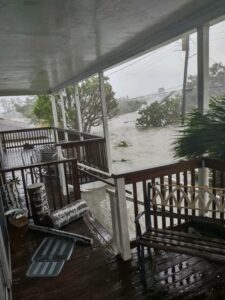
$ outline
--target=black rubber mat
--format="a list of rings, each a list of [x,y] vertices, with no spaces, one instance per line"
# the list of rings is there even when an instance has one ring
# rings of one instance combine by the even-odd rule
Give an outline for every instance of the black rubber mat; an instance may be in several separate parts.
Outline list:
[[[27,271],[26,276],[31,278],[34,277],[54,277],[58,276],[65,262],[66,261],[53,261],[49,262],[45,261],[44,262],[38,261],[33,261]]]
[[[32,257],[32,261],[42,261],[42,262],[46,261],[50,262],[51,261],[64,261],[69,260],[74,248],[74,241],[71,239],[62,238],[54,237],[49,237],[44,239]]]

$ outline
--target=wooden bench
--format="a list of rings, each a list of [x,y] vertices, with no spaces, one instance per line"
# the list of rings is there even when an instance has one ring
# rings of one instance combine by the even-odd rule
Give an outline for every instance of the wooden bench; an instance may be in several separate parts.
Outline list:
[[[165,185],[152,185],[148,182],[147,189],[147,198],[145,205],[146,210],[137,216],[136,220],[138,253],[142,271],[144,271],[144,247],[151,248],[178,253],[201,257],[213,261],[225,263],[225,224],[224,220],[225,208],[225,190],[216,188],[201,187]],[[141,230],[140,218],[145,215],[147,228],[143,234]],[[171,220],[173,224],[171,227]]]

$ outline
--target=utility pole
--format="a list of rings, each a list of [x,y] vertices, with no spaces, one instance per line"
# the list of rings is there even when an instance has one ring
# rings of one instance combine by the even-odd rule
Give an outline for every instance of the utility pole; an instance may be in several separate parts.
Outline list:
[[[182,122],[184,122],[184,119],[186,111],[186,91],[187,75],[188,67],[189,49],[189,35],[186,35],[182,40],[182,51],[185,51],[185,55],[184,70],[183,85],[182,102]]]

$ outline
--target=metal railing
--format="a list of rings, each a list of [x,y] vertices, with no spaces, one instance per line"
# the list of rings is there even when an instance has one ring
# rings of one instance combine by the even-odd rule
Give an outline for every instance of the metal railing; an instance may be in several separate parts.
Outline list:
[[[105,139],[94,135],[76,131],[76,130],[58,128],[54,127],[44,127],[42,128],[32,128],[15,130],[5,131],[0,132],[1,143],[3,150],[28,149],[37,146],[51,145],[55,145],[64,149],[63,153],[65,158],[76,158],[79,162],[102,171],[108,172],[108,166]]]
[[[65,157],[67,158],[76,157],[78,161],[78,162],[105,172],[108,172],[108,166],[107,159],[106,146],[105,139],[103,138],[95,138],[91,139],[81,141],[65,142],[64,142],[56,144],[56,146],[60,146],[62,149]]]
[[[2,184],[9,182],[11,180],[16,180],[20,182],[17,188],[20,196],[25,202],[26,206],[28,210],[29,216],[31,215],[30,203],[27,188],[28,185],[38,182],[43,182],[45,185],[47,193],[49,205],[51,210],[55,210],[64,206],[76,200],[80,199],[80,188],[77,164],[77,159],[64,159],[60,160],[48,162],[29,165],[12,168],[8,168],[0,170],[0,174],[2,178]]]
[[[188,192],[188,186],[194,187],[198,186],[201,181],[201,170],[206,169],[208,175],[207,178],[207,187],[215,197],[219,198],[219,188],[221,189],[225,188],[225,162],[213,159],[205,158],[200,159],[185,161],[163,166],[121,174],[113,175],[115,181],[116,187],[115,197],[114,201],[117,201],[117,205],[116,210],[121,209],[120,213],[123,217],[123,228],[115,227],[118,231],[116,234],[120,236],[120,243],[119,247],[125,251],[129,252],[128,245],[128,241],[126,236],[124,236],[124,231],[128,224],[124,217],[127,212],[127,208],[129,211],[129,218],[133,215],[131,219],[133,220],[144,210],[148,210],[147,185],[150,182],[153,186],[157,186],[159,193],[163,196],[166,192],[171,193],[174,186],[183,186],[184,188],[183,195],[179,188],[177,188],[173,195],[178,203],[182,198],[184,193]],[[165,215],[164,213],[153,215],[153,221],[156,227],[160,228],[171,227],[182,224],[182,220],[179,216],[179,210],[183,209],[183,208],[176,207],[176,217],[174,217],[175,213],[172,203],[173,199],[172,197],[168,200],[172,202],[168,204],[168,210]],[[224,220],[225,211],[216,212],[216,201],[212,201],[212,207],[210,207],[211,219],[215,220],[217,219]],[[199,214],[199,209],[189,209],[187,206],[184,213],[194,216]],[[130,235],[129,240],[131,248],[135,246],[135,244],[132,240],[136,233],[135,225],[133,224],[134,235]],[[127,202],[129,197],[129,204],[132,200],[131,210],[128,206],[124,208],[124,204],[120,204]],[[148,223],[147,219],[142,225],[144,230]],[[195,197],[195,192],[193,192],[190,197],[194,199]],[[131,195],[127,195],[126,190],[130,191]],[[120,244],[123,239],[124,241],[124,245]],[[165,190],[165,186],[169,187],[167,191]],[[224,202],[223,196],[221,201]],[[117,223],[121,224],[121,220]]]
[[[39,128],[29,128],[14,130],[5,131],[1,131],[0,134],[3,150],[11,149],[16,148],[22,148],[25,144],[34,145],[32,146],[39,145],[54,144],[54,143],[66,140],[66,133],[69,141],[76,141],[92,139],[98,139],[99,137],[91,134],[85,133],[70,129],[66,129],[54,127],[41,127]]]

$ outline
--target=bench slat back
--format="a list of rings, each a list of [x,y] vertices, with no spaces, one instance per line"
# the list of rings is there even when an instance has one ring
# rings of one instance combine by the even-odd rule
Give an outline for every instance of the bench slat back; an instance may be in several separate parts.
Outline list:
[[[159,220],[161,218],[160,222],[162,228],[167,227],[167,218],[174,219],[174,224],[180,224],[182,220],[186,220],[193,216],[205,216],[211,219],[224,219],[225,207],[225,189],[221,188],[210,188],[206,186],[202,187],[198,186],[171,185],[167,184],[154,184],[148,183],[147,189],[148,191],[148,195],[147,199],[148,203],[149,211],[147,218],[150,219],[150,216],[154,215],[154,221],[156,214]]]

